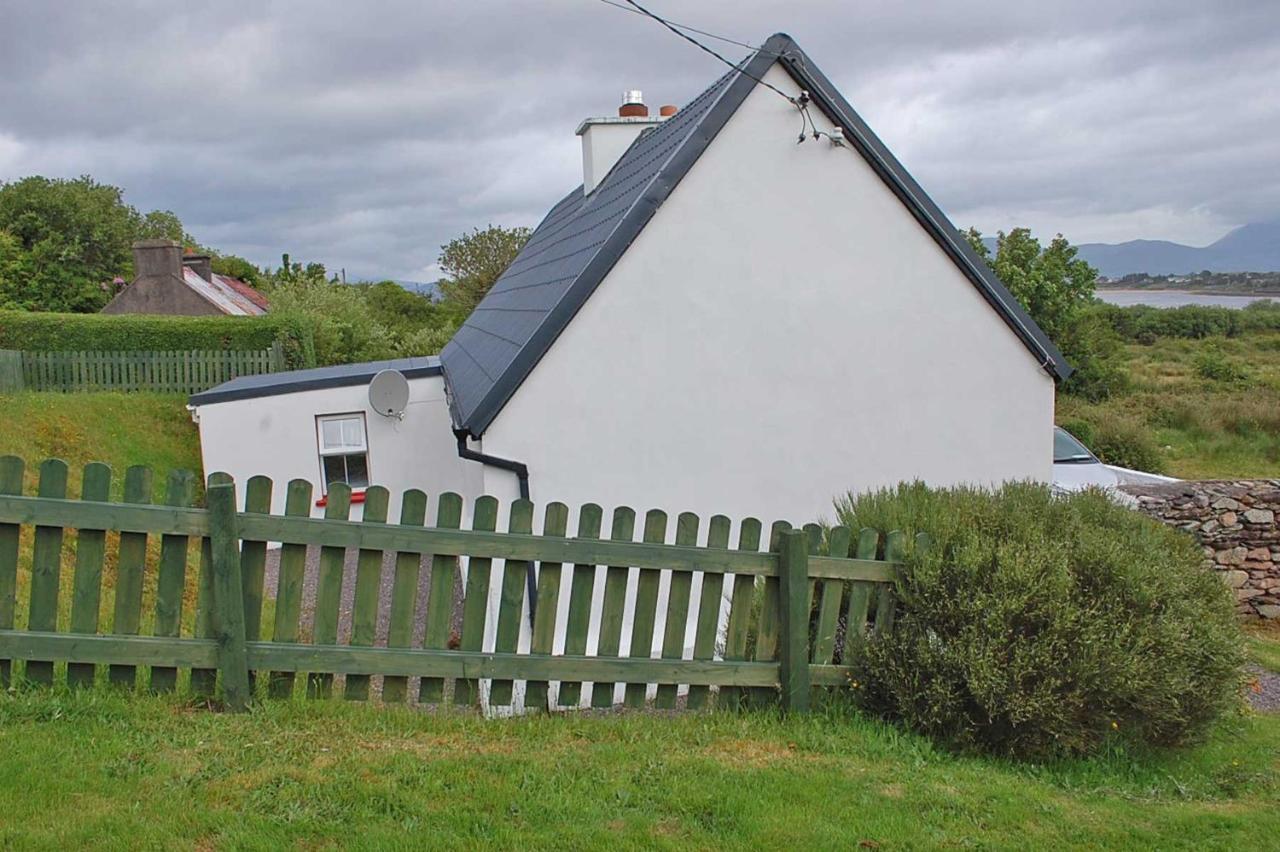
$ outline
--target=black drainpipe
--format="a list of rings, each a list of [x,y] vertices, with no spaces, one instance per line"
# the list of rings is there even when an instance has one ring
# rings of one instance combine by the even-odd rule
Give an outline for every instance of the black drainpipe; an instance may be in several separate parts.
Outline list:
[[[530,500],[529,477],[528,468],[524,463],[479,452],[468,447],[466,432],[462,430],[455,430],[459,458],[469,460],[515,473],[518,479],[520,498]],[[527,572],[527,590],[529,601],[529,620],[532,628],[537,602],[535,566],[530,562]]]

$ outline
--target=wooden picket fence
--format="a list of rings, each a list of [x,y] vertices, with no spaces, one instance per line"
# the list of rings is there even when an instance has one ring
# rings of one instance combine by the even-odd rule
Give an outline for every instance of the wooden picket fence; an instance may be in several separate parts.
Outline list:
[[[302,672],[309,696],[332,696],[340,674],[346,699],[369,699],[372,678],[380,676],[382,701],[509,706],[515,681],[526,681],[525,709],[613,706],[617,686],[627,707],[645,706],[653,684],[657,708],[676,707],[678,687],[688,685],[688,707],[782,704],[785,710],[806,711],[812,693],[846,686],[854,644],[892,624],[902,534],[773,524],[766,541],[759,520],[743,520],[731,550],[732,522],[721,514],[710,518],[700,546],[698,516],[679,514],[670,544],[666,512],[648,511],[635,541],[636,512],[624,506],[614,510],[607,538],[601,538],[604,511],[594,503],[580,507],[574,537],[568,537],[569,508],[560,502],[545,505],[541,534],[533,535],[534,505],[524,499],[510,504],[506,532],[496,532],[500,505],[490,496],[474,501],[470,529],[463,529],[464,500],[451,492],[438,497],[434,526],[426,526],[428,497],[416,489],[403,494],[398,524],[387,523],[390,494],[381,486],[366,489],[361,522],[349,522],[350,489],[331,484],[324,518],[311,518],[312,485],[300,479],[288,483],[283,516],[270,514],[273,483],[260,475],[246,482],[244,511],[236,512],[234,486],[224,473],[209,477],[204,508],[194,507],[194,475],[170,473],[163,505],[152,505],[153,473],[143,466],[125,473],[122,502],[112,502],[112,471],[98,462],[84,468],[80,499],[67,499],[68,465],[57,459],[40,464],[36,496],[23,495],[24,464],[14,456],[0,459],[0,684],[19,675],[12,661],[23,661],[25,682],[52,684],[64,661],[70,685],[92,684],[103,666],[109,683],[164,692],[179,687],[178,670],[189,670],[189,691],[213,697],[217,680],[229,708],[245,708],[260,678],[267,696],[289,696]],[[347,549],[357,550],[350,627],[339,628]],[[519,651],[529,571],[537,571],[529,651]],[[282,543],[272,607],[264,594],[268,543]],[[21,566],[29,566],[29,607],[24,625],[16,619]],[[380,606],[384,552],[393,555],[389,606]],[[302,618],[304,580],[316,587],[313,617]],[[306,577],[308,547],[319,547],[314,578]],[[188,573],[188,547],[199,542],[198,570]],[[415,612],[420,580],[427,591],[424,609]],[[104,592],[104,563],[116,580]],[[659,613],[664,573],[667,606]],[[603,573],[602,595],[595,592],[597,573]],[[74,557],[66,539],[76,529]],[[455,582],[464,590],[455,607]],[[100,612],[109,595],[112,614]]]
[[[26,351],[0,350],[0,392],[13,392],[22,390],[72,392],[103,391],[145,391],[165,393],[196,393],[240,376],[277,372],[285,369],[283,352],[278,344],[269,349],[253,351],[225,350],[153,351]]]

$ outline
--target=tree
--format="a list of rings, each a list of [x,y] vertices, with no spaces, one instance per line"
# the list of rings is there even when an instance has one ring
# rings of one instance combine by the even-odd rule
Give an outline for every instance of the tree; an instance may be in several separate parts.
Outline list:
[[[1075,370],[1062,386],[1065,391],[1095,400],[1103,399],[1122,387],[1127,380],[1121,361],[1121,344],[1113,329],[1086,309],[1092,303],[1098,271],[1076,255],[1078,251],[1060,233],[1044,248],[1027,228],[1014,228],[1009,233],[999,232],[994,257],[977,229],[971,227],[965,234],[972,247],[988,264],[1040,327],[1061,350]]]
[[[971,244],[1050,338],[1056,341],[1079,311],[1090,302],[1096,286],[1097,270],[1076,255],[1078,251],[1060,234],[1056,235],[1047,248],[1043,248],[1027,228],[1015,228],[1008,233],[998,232],[996,253],[993,258],[979,231],[971,227],[966,235]]]
[[[191,235],[187,233],[180,219],[171,211],[154,210],[144,215],[133,239],[168,239],[180,243],[186,248],[190,248],[203,253],[208,252]]]
[[[490,225],[484,230],[477,228],[443,246],[438,263],[448,277],[439,283],[445,301],[453,303],[470,313],[515,258],[530,236],[530,230],[524,227],[506,228]]]
[[[238,279],[256,287],[262,282],[262,272],[254,264],[243,258],[233,255],[221,255],[215,254],[212,259],[212,271],[218,274]]]
[[[4,283],[0,285],[0,303],[28,310],[76,312],[98,311],[109,299],[113,291],[109,284],[116,276],[128,280],[133,277],[132,242],[146,238],[171,238],[196,247],[195,239],[186,233],[178,217],[170,211],[153,211],[144,215],[124,201],[121,188],[97,182],[87,175],[74,179],[52,179],[36,175],[0,185],[0,231],[8,235],[1,247]]]

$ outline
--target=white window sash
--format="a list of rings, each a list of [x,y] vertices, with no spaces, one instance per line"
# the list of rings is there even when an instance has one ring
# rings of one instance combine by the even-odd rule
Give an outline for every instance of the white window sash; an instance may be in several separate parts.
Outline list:
[[[363,418],[359,416],[342,415],[338,416],[323,416],[317,418],[317,433],[320,456],[343,455],[350,455],[367,452],[367,438]],[[325,428],[330,423],[337,427],[339,444],[329,444],[326,439]],[[359,439],[359,444],[346,443],[351,425]]]

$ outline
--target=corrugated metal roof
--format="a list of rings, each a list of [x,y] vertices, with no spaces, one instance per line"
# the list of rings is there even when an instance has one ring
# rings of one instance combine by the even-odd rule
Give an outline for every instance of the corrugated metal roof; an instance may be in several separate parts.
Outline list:
[[[214,278],[224,285],[233,289],[265,312],[269,309],[269,302],[264,295],[248,284],[238,279],[214,273]]]
[[[184,266],[182,272],[182,280],[185,285],[227,314],[232,315],[257,316],[266,313],[265,308],[257,304],[237,287],[231,283],[232,279],[213,273],[211,281],[206,281],[192,268]],[[241,283],[240,286],[246,289],[253,289]]]
[[[410,379],[441,374],[440,359],[434,356],[424,356],[317,368],[240,377],[191,396],[188,403],[195,406],[329,388],[366,384],[378,373],[387,369],[396,369]]]
[[[813,97],[814,106],[846,131],[849,146],[870,164],[1051,374],[1064,379],[1072,370],[1055,347],[927,195],[788,35],[776,33],[767,43],[662,124],[642,133],[592,193],[584,196],[580,186],[554,206],[517,257],[440,354],[455,425],[478,438],[703,151],[776,61]]]

